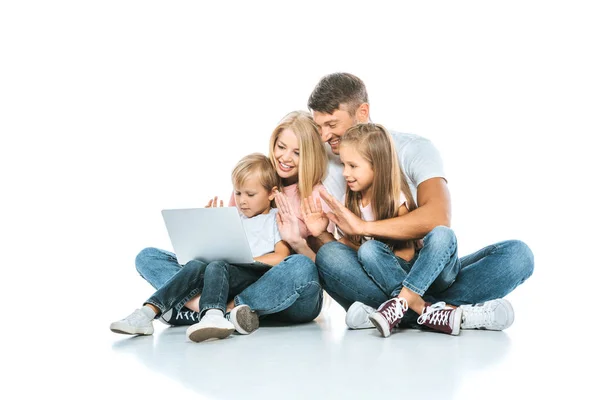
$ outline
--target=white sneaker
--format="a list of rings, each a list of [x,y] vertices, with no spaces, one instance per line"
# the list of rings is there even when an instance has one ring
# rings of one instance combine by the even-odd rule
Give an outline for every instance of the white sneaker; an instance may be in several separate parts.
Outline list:
[[[222,339],[228,337],[234,332],[235,328],[232,323],[222,316],[214,315],[205,315],[199,322],[189,327],[186,332],[188,339],[194,342],[201,342],[208,339],[215,338]]]
[[[375,328],[374,324],[373,324],[368,316],[376,311],[374,308],[357,301],[353,303],[347,311],[345,321],[347,326],[351,329],[360,329]]]
[[[135,335],[152,335],[154,331],[152,322],[155,316],[152,310],[147,307],[143,307],[136,310],[126,318],[116,322],[111,323],[110,328],[115,333]]]
[[[259,318],[256,312],[252,311],[249,306],[245,305],[238,305],[231,310],[226,316],[226,317],[234,326],[237,332],[243,335],[247,335],[253,332],[258,329],[259,325]]]
[[[459,307],[463,310],[462,316],[461,329],[471,329],[494,330],[498,331],[503,330],[511,326],[514,320],[514,311],[509,301],[504,299],[496,299],[473,305],[463,305]]]

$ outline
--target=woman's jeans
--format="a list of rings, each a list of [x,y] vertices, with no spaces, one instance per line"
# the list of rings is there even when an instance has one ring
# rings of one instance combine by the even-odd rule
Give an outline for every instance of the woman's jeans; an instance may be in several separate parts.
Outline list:
[[[408,263],[396,257],[397,264],[384,251],[383,247],[372,243],[362,251],[356,251],[338,242],[330,242],[321,247],[317,253],[316,262],[323,287],[343,308],[348,309],[353,302],[358,301],[376,308],[384,302],[397,295],[406,282],[408,288],[418,293],[424,290],[422,297],[427,302],[433,303],[441,301],[454,305],[473,304],[504,297],[529,277],[533,271],[533,254],[527,245],[520,241],[507,241],[488,246],[470,255],[456,259],[456,240],[450,228],[440,226],[432,230],[424,239],[424,245],[416,259]],[[417,314],[409,310],[402,321],[403,325],[416,326]],[[412,278],[410,270],[415,268],[422,256],[427,261],[425,268]],[[449,263],[440,269],[446,258]],[[379,256],[383,256],[380,261],[374,260]],[[427,283],[432,281],[431,286],[427,289]],[[435,276],[436,270],[440,270],[439,275]]]
[[[173,253],[153,248],[148,248],[141,251],[136,258],[136,267],[141,276],[158,290],[146,301],[158,307],[162,313],[170,309],[180,310],[187,301],[200,294],[200,309],[201,313],[210,308],[225,310],[227,302],[233,298],[236,306],[246,304],[261,317],[284,322],[298,323],[311,321],[318,316],[322,303],[322,292],[316,267],[310,259],[301,255],[290,255],[275,267],[255,268],[232,265],[222,261],[218,261],[208,264],[195,260],[190,261],[183,267],[177,263],[176,257]]]

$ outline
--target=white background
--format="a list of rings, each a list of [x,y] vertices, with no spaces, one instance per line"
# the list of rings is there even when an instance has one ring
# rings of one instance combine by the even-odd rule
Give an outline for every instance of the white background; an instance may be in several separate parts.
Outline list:
[[[0,136],[2,283],[2,363],[12,371],[7,386],[37,393],[60,388],[67,376],[73,386],[83,371],[94,371],[89,352],[102,363],[102,352],[110,352],[108,324],[132,311],[151,291],[136,273],[133,260],[138,251],[147,246],[171,248],[160,213],[162,208],[203,206],[212,195],[228,196],[230,169],[241,156],[254,151],[267,152],[270,132],[287,112],[305,107],[312,89],[323,75],[340,70],[363,78],[369,91],[372,120],[394,130],[416,133],[432,140],[444,158],[453,204],[453,222],[462,256],[499,240],[520,239],[528,243],[536,255],[535,275],[515,293],[522,308],[557,307],[556,320],[544,321],[543,329],[594,329],[598,324],[593,302],[599,276],[596,253],[598,237],[597,187],[598,157],[594,139],[600,134],[599,13],[595,2],[404,2],[392,7],[382,2],[247,2],[65,1],[43,2],[21,1],[0,4]],[[27,384],[34,374],[38,384]]]

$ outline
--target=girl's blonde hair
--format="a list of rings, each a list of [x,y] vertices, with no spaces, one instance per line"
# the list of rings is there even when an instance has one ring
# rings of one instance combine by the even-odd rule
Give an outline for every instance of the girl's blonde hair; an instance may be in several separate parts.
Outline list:
[[[399,203],[401,192],[406,196],[408,210],[416,209],[416,205],[404,174],[399,163],[394,144],[390,134],[382,125],[370,123],[354,125],[342,136],[340,146],[353,146],[360,155],[372,165],[374,179],[371,188],[372,192],[371,205],[375,220],[382,220],[397,217],[400,205]],[[347,186],[346,195],[346,205],[355,215],[360,216],[361,193],[351,191]],[[348,238],[355,243],[360,244],[361,238],[358,234]],[[393,248],[394,241],[385,241]]]
[[[327,171],[327,156],[325,148],[322,142],[318,131],[318,127],[309,113],[304,111],[293,111],[285,116],[273,131],[270,140],[269,157],[274,166],[277,162],[274,156],[274,149],[278,138],[282,131],[289,128],[296,135],[299,144],[298,189],[301,198],[305,198],[312,194],[314,187],[321,182]]]
[[[253,153],[244,157],[237,163],[232,172],[231,177],[233,186],[237,188],[243,185],[250,176],[257,176],[262,187],[264,187],[269,193],[275,187],[280,187],[281,183],[281,179],[276,172],[269,158],[262,154],[258,153]]]

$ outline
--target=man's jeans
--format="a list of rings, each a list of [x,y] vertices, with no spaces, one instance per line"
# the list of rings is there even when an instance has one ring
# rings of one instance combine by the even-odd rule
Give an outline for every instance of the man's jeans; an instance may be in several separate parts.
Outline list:
[[[141,276],[158,290],[147,302],[156,305],[163,313],[171,307],[178,311],[188,300],[201,293],[200,308],[201,312],[209,308],[223,309],[222,304],[226,294],[223,290],[224,278],[228,277],[227,301],[233,298],[236,305],[246,304],[261,317],[284,322],[298,323],[311,321],[318,316],[322,303],[322,292],[316,267],[310,259],[301,255],[291,255],[273,268],[257,269],[236,266],[221,262],[207,264],[194,260],[189,262],[183,267],[177,263],[176,256],[169,252],[153,248],[148,248],[141,251],[136,258],[136,267]],[[206,284],[209,279],[211,283]]]
[[[442,301],[452,305],[473,304],[504,297],[529,277],[533,271],[534,261],[532,252],[526,244],[520,241],[514,240],[498,243],[484,248],[470,255],[458,259],[458,273],[453,283],[446,289],[439,292],[432,288],[423,294],[423,300],[432,303]],[[338,242],[330,242],[321,247],[317,253],[316,262],[323,287],[346,311],[354,301],[358,301],[376,308],[392,297],[397,289],[395,282],[402,278],[402,272],[394,271],[389,278],[382,274],[376,278],[377,282],[372,278],[374,270],[370,269],[371,277],[361,263],[357,252]],[[417,314],[409,310],[401,322],[406,325],[416,327]],[[425,242],[429,241],[444,230],[436,228],[425,237]],[[445,275],[445,268],[439,276],[442,280],[446,279],[451,280],[451,274]],[[425,247],[419,252],[421,257]]]

